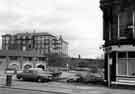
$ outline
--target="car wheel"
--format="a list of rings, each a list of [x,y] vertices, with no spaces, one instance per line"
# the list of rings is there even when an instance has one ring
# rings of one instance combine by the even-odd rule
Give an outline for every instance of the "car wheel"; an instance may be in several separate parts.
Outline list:
[[[68,79],[67,82],[72,82],[72,79]]]
[[[24,79],[20,76],[16,78],[19,80],[23,80]]]

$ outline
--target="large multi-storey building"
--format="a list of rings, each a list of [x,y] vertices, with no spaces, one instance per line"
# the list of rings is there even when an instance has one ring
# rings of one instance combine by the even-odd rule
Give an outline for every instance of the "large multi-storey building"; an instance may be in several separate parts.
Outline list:
[[[101,0],[100,2],[101,6],[100,6],[103,12],[103,38],[105,42],[104,46],[105,54],[105,79],[108,83],[109,86],[111,82],[121,82],[122,84],[122,81],[130,82],[134,82],[135,84],[135,0]]]
[[[68,56],[68,44],[67,42],[63,40],[62,36],[58,37],[48,33],[43,32],[39,33],[33,32],[34,33],[30,33],[26,32],[26,33],[8,34],[3,35],[2,38],[2,50],[0,52],[0,58],[4,58],[3,59],[7,57],[9,62],[9,58],[10,60],[10,65],[15,65],[17,67],[18,64],[19,66],[18,70],[19,69],[23,69],[29,67],[39,67],[36,65],[42,65],[42,67],[46,65],[48,55],[55,54],[55,55],[64,56]],[[36,61],[34,65],[33,60],[37,60]],[[29,66],[24,66],[24,65],[28,65]],[[21,59],[21,63],[20,61]],[[6,60],[5,62],[7,62]],[[22,62],[23,60],[23,64]],[[29,64],[26,64],[27,63]]]
[[[48,33],[18,33],[14,35],[8,34],[2,36],[2,49],[5,50],[15,50],[26,51],[30,51],[34,50],[39,52],[40,53],[45,55],[46,54],[55,54],[64,55],[68,55],[68,44],[67,42],[63,40],[62,36],[61,35],[58,39],[57,36],[52,35]]]

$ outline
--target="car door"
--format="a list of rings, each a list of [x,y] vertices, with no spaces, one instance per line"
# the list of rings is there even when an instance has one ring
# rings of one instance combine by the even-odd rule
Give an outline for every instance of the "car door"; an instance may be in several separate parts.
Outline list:
[[[33,75],[33,71],[32,70],[28,70],[26,71],[25,71],[24,75],[24,79],[29,80],[31,80]]]
[[[38,72],[35,70],[34,70],[31,76],[33,80],[36,80],[38,76]]]

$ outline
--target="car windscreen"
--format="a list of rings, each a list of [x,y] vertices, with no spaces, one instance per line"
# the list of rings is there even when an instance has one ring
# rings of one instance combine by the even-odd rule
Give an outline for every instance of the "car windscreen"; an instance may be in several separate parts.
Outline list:
[[[22,72],[26,73],[34,73],[34,71],[32,70],[26,70]]]

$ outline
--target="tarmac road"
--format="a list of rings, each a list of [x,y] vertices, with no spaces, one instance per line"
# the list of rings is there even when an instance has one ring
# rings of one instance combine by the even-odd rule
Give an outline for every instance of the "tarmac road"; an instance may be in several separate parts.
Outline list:
[[[77,84],[79,83],[75,84],[71,83],[59,82],[54,81],[45,83],[32,82],[22,81],[16,80],[14,77],[12,84],[12,86],[10,87],[5,87],[5,79],[6,81],[5,77],[0,77],[0,94],[135,94],[135,90],[121,89],[111,89],[104,86],[91,85],[81,84]]]
[[[47,92],[35,91],[29,90],[19,89],[5,88],[0,88],[0,94],[60,94],[58,93],[51,92]]]

